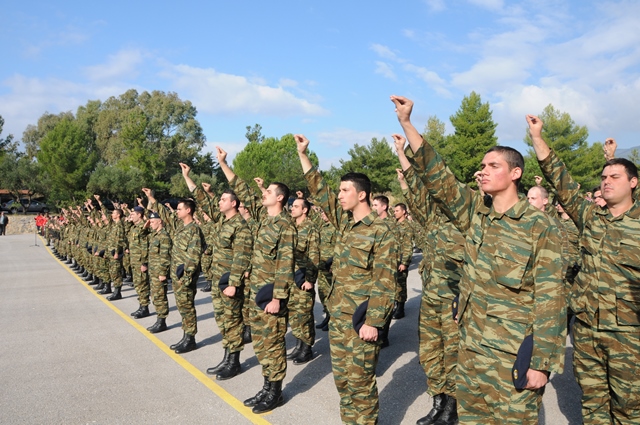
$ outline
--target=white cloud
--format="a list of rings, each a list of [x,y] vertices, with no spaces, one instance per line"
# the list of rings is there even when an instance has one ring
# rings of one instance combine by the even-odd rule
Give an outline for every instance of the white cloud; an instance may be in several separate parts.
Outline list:
[[[199,111],[212,114],[234,114],[238,113],[247,114],[253,113],[273,116],[316,115],[324,115],[328,113],[324,108],[303,98],[297,97],[282,86],[272,87],[258,81],[241,76],[223,73],[211,68],[199,68],[186,65],[174,65],[161,74],[171,81],[172,86],[184,97],[190,99]]]
[[[504,5],[504,1],[502,0],[468,0],[469,2],[470,3],[480,7],[492,10],[501,10]]]
[[[445,9],[445,4],[444,0],[424,0],[424,2],[432,12],[439,12]]]
[[[372,50],[379,56],[384,59],[392,60],[396,61],[398,59],[395,53],[388,47],[380,44],[375,44],[375,43],[371,45],[371,50]]]
[[[396,80],[397,78],[393,70],[393,66],[385,62],[377,61],[376,62],[376,68],[374,72],[383,76],[386,78],[393,80]]]
[[[135,49],[126,49],[120,51],[115,54],[109,56],[106,62],[107,63],[85,67],[85,73],[90,80],[98,81],[99,80],[132,79],[138,75],[138,69],[143,60],[145,55],[142,51]]]

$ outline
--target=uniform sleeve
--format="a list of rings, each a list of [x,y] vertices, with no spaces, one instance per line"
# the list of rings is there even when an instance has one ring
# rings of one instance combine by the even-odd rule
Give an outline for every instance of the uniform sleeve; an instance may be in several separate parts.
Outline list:
[[[295,265],[294,252],[296,233],[294,226],[290,225],[284,226],[280,235],[277,252],[275,268],[274,285],[273,297],[277,299],[287,299],[289,295],[289,285],[293,283],[294,279],[294,269]]]
[[[395,298],[396,286],[395,274],[397,257],[396,246],[392,231],[386,229],[376,240],[372,269],[372,281],[367,312],[365,322],[367,325],[383,329],[393,308],[393,302]]]
[[[189,238],[187,245],[185,248],[187,258],[187,262],[185,265],[185,275],[191,276],[198,271],[198,266],[199,266],[203,248],[202,243],[202,234],[200,228],[194,223],[190,229]]]
[[[325,212],[330,223],[338,229],[343,229],[343,222],[348,221],[348,214],[341,207],[337,198],[327,185],[317,169],[314,167],[306,173],[305,177],[311,197],[314,203],[318,204]]]
[[[240,201],[242,202],[249,212],[254,220],[260,220],[263,208],[260,203],[258,197],[252,188],[243,180],[236,176],[228,183]]]
[[[562,275],[561,242],[557,228],[552,225],[545,225],[540,233],[535,247],[533,268],[534,288],[533,353],[530,365],[531,369],[562,373],[564,365],[566,332],[566,299],[562,282]]]
[[[320,262],[320,235],[318,229],[312,224],[307,237],[307,245],[306,268],[305,280],[313,284],[316,282],[318,275],[318,266]]]
[[[467,186],[457,181],[456,177],[446,165],[441,157],[430,144],[423,141],[422,145],[409,160],[415,169],[416,174],[420,175],[431,196],[438,202],[443,212],[450,217],[456,227],[464,234],[470,226],[472,215],[479,196]]]
[[[402,235],[402,240],[400,245],[401,255],[401,263],[403,264],[408,268],[411,263],[413,255],[413,246],[412,242],[413,238],[413,231],[407,222],[401,227]]]
[[[171,259],[171,255],[172,243],[171,239],[167,233],[163,233],[160,240],[159,259],[160,257],[158,276],[170,276]]]
[[[241,286],[245,272],[249,267],[251,257],[252,245],[252,236],[248,226],[241,226],[235,234],[233,248],[233,262],[230,272],[229,285],[237,287]]]

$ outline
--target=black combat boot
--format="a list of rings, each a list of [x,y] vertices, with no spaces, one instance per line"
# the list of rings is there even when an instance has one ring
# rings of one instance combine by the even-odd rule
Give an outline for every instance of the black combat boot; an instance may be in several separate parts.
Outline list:
[[[164,331],[168,329],[167,327],[165,318],[157,318],[157,319],[156,323],[147,329],[149,332],[154,334],[157,333]]]
[[[94,279],[94,277],[92,273],[87,272],[87,274],[85,278],[84,276],[84,281],[87,282],[92,282]]]
[[[92,276],[92,280],[88,281],[88,284],[91,286],[98,285],[99,283],[99,278],[97,276],[93,275],[90,276]]]
[[[325,312],[325,316],[323,320],[320,324],[316,325],[316,329],[320,329],[324,330],[325,327],[327,327],[329,322],[330,318],[329,314]]]
[[[246,325],[244,326],[243,335],[243,342],[244,344],[248,344],[252,343],[251,328],[250,326]]]
[[[240,351],[229,354],[228,360],[221,370],[217,373],[216,378],[218,380],[226,380],[234,377],[239,374],[241,369],[239,359]]]
[[[201,290],[201,292],[211,292],[212,288],[212,284],[210,280],[209,282],[207,279],[205,287],[204,286]]]
[[[112,295],[106,298],[108,299],[106,300],[113,301],[122,299],[121,291],[121,287],[115,287]]]
[[[455,398],[451,396],[448,396],[447,402],[441,415],[433,425],[457,425],[458,423],[457,406],[457,402]]]
[[[85,269],[83,269],[83,273],[79,276],[84,279],[85,281],[88,276],[89,276],[89,272]]]
[[[102,279],[98,278],[97,279],[97,285],[94,289],[99,292],[101,290],[104,288],[104,281]]]
[[[274,409],[283,404],[284,400],[282,393],[282,381],[272,381],[270,383],[269,390],[263,400],[253,407],[252,411],[257,414],[264,413],[268,412]]]
[[[183,333],[183,336],[181,340],[180,341],[176,343],[171,345],[170,348],[170,349],[175,350],[178,346],[182,345],[187,337],[187,335],[184,331]]]
[[[189,352],[194,350],[198,347],[195,340],[195,336],[187,334],[186,333],[186,338],[182,344],[175,348],[175,353],[180,354]]]
[[[433,407],[430,411],[426,416],[419,419],[416,424],[419,425],[430,425],[434,424],[436,420],[438,420],[445,408],[447,401],[449,397],[446,394],[442,393],[434,396],[433,399]]]
[[[146,306],[140,306],[139,312],[132,316],[136,319],[145,318],[143,317],[148,317],[150,314],[148,306],[144,305]]]
[[[304,342],[301,341],[300,349],[297,355],[293,359],[293,364],[298,365],[304,364],[310,361],[313,355],[312,351],[312,347]]]
[[[205,372],[210,375],[215,375],[222,370],[228,361],[229,357],[229,350],[225,348],[225,353],[223,359],[217,366],[209,368]]]
[[[262,388],[255,396],[244,401],[244,405],[248,407],[253,407],[260,403],[266,396],[270,389],[271,383],[268,379],[268,377],[264,377],[264,384]]]
[[[139,305],[139,308],[135,311],[131,313],[130,312],[130,316],[134,317],[136,315],[141,311],[142,307],[142,305]]]
[[[105,282],[105,284],[104,288],[100,291],[99,290],[99,294],[110,294],[112,293],[111,282],[109,281],[110,282]]]
[[[397,302],[395,306],[394,311],[392,318],[395,320],[401,319],[405,317],[405,313],[404,308],[405,303],[403,302]]]
[[[302,347],[303,342],[299,339],[296,338],[296,345],[292,351],[286,356],[286,359],[291,360],[297,357]]]

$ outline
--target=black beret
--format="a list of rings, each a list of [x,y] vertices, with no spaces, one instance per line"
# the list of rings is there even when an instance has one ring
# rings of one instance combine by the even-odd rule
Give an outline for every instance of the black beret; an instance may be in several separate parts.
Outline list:
[[[176,269],[176,275],[179,280],[184,274],[184,268],[185,268],[184,264],[180,264]]]
[[[133,209],[133,211],[140,213],[140,214],[144,214],[145,210],[144,208],[139,206],[135,206]]]
[[[455,321],[457,314],[458,316],[459,299],[459,295],[455,297],[452,302],[452,316]]]
[[[300,290],[305,281],[306,273],[306,269],[304,268],[299,268],[294,274],[294,281],[296,285]]]
[[[517,390],[524,390],[527,384],[527,373],[529,369],[533,350],[533,335],[526,336],[518,350],[517,356],[512,369],[512,377],[515,389]]]
[[[352,323],[355,331],[358,335],[362,326],[366,320],[366,315],[368,307],[368,300],[360,304],[355,311],[352,316]],[[385,333],[383,329],[377,328],[378,332],[378,341],[384,339]]]
[[[272,301],[273,297],[274,284],[267,284],[260,289],[256,294],[255,301],[257,306],[264,310],[267,305]],[[284,302],[285,304],[287,300],[280,300],[280,307],[282,310]]]
[[[225,290],[229,285],[230,272],[225,272],[221,277],[218,283],[219,288],[221,292]]]
[[[159,219],[161,218],[157,212],[151,212],[149,215],[149,219]]]

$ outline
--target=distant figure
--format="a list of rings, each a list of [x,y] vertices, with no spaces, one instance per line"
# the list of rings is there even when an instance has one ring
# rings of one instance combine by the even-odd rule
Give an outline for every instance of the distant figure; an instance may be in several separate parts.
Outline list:
[[[5,212],[0,212],[0,235],[6,235],[6,229],[9,222],[9,218],[6,216]]]

